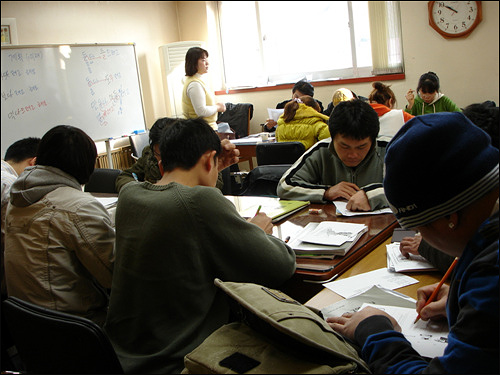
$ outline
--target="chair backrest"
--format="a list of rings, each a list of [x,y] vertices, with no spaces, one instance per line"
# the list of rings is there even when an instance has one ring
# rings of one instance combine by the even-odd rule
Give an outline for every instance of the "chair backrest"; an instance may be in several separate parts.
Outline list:
[[[135,160],[141,157],[144,148],[149,145],[149,132],[144,132],[146,133],[141,133],[134,135],[130,135],[129,138],[132,152],[132,156]]]
[[[244,181],[241,195],[250,196],[262,196],[277,197],[277,188],[279,181],[284,173],[291,167],[291,164],[283,164],[279,165],[268,165],[258,166],[249,172]]]
[[[11,296],[2,302],[2,314],[4,314],[17,349],[28,373],[38,373],[65,374],[75,373],[98,374],[123,373],[123,370],[112,345],[101,327],[89,320],[78,316],[44,308]]]
[[[85,184],[84,189],[85,192],[106,193],[117,193],[115,186],[116,179],[122,171],[120,169],[96,168],[90,177],[89,181]]]
[[[250,121],[253,116],[253,104],[247,103],[239,103],[235,104],[231,103],[225,103],[226,107],[226,111],[218,114],[217,122],[227,122],[231,128],[235,131],[235,138],[241,138],[249,135],[250,127]]]
[[[257,165],[293,164],[305,151],[305,147],[302,143],[297,141],[298,142],[283,142],[261,143],[257,144],[256,150]]]

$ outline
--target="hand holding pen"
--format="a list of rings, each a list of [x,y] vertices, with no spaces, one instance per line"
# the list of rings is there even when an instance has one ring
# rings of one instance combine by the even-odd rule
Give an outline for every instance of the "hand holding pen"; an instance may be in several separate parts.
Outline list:
[[[446,317],[446,304],[449,288],[446,284],[445,286],[444,283],[452,272],[458,261],[456,257],[439,283],[421,288],[417,291],[417,309],[418,315],[414,323],[416,323],[421,317],[421,311],[433,302],[432,310],[429,308],[426,314],[426,318]]]

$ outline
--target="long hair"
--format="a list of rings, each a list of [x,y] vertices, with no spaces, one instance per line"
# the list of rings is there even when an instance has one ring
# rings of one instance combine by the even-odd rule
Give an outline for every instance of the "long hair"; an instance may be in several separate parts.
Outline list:
[[[283,119],[285,123],[289,122],[293,120],[296,114],[297,109],[299,108],[299,104],[302,103],[314,109],[318,112],[320,112],[321,108],[315,99],[308,95],[304,95],[297,99],[292,100],[285,105],[283,116]]]

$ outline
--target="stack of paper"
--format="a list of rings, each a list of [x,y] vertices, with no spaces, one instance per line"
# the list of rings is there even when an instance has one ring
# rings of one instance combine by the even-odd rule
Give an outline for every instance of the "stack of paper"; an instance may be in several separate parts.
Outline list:
[[[424,271],[432,271],[437,270],[432,264],[423,257],[419,255],[410,254],[408,259],[404,256],[403,256],[399,248],[401,243],[395,242],[390,244],[386,245],[387,249],[387,267],[390,271],[395,272],[409,272]]]
[[[295,251],[298,257],[326,258],[331,259],[337,255],[344,256],[368,229],[366,225],[362,224],[348,223],[333,221],[324,221],[320,223],[308,223],[295,237],[290,240],[289,244]]]
[[[119,197],[96,197],[96,201],[97,200],[107,209],[111,208],[116,206],[118,198]]]

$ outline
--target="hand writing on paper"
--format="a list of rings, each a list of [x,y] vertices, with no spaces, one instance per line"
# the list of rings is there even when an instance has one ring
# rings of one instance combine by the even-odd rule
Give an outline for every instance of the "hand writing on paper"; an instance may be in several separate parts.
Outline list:
[[[446,308],[446,304],[449,290],[449,286],[445,284],[442,285],[434,301],[430,303],[426,307],[425,304],[430,296],[434,291],[438,284],[438,283],[433,284],[422,287],[417,290],[417,298],[416,309],[417,313],[419,313],[422,320],[426,321],[429,319],[434,320],[438,320],[447,317]]]
[[[239,162],[239,158],[240,152],[235,145],[231,143],[228,139],[223,139],[221,142],[221,152],[218,158],[218,170],[221,171],[231,165]]]
[[[344,181],[342,181],[326,190],[323,197],[325,200],[332,201],[339,198],[344,198],[348,200],[357,192],[360,190],[356,184]]]
[[[409,258],[410,254],[415,255],[420,255],[418,251],[419,246],[422,240],[420,233],[417,233],[415,236],[411,237],[405,237],[401,240],[400,245],[400,250],[401,254],[407,258]]]
[[[272,219],[264,213],[260,212],[257,214],[252,218],[247,220],[250,222],[258,226],[262,229],[268,234],[272,234],[273,230],[273,228]]]
[[[354,337],[355,331],[359,323],[365,319],[371,316],[378,315],[383,315],[389,318],[395,330],[401,332],[401,328],[395,319],[390,315],[383,311],[370,306],[367,306],[361,310],[354,313],[345,313],[339,317],[330,317],[326,320],[332,329],[346,337],[354,342]]]
[[[352,195],[348,202],[346,206],[347,209],[351,211],[371,211],[371,206],[370,206],[368,198],[366,194],[363,190],[360,190],[353,195]]]

